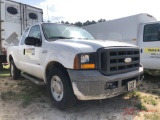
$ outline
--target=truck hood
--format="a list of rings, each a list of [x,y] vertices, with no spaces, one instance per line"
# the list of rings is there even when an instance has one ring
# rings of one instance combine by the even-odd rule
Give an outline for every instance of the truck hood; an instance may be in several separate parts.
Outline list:
[[[106,40],[90,40],[74,39],[61,39],[54,41],[55,43],[60,44],[61,44],[77,48],[83,53],[84,52],[96,52],[97,50],[98,49],[104,47],[137,47],[134,45],[123,42],[114,41]]]

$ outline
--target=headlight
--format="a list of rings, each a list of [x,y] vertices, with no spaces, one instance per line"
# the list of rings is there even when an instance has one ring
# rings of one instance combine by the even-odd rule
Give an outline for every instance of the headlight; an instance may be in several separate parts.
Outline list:
[[[81,63],[84,63],[89,62],[89,55],[84,55],[86,54],[82,55],[81,56]]]
[[[84,54],[77,54],[74,60],[74,69],[96,69],[97,67],[97,53],[86,53]]]

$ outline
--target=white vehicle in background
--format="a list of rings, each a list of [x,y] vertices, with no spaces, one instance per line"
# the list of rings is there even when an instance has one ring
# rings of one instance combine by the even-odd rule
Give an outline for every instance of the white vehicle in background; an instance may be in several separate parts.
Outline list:
[[[12,45],[18,45],[20,37],[21,36],[23,31],[25,28],[38,22],[42,22],[43,20],[43,13],[42,9],[31,6],[17,2],[9,0],[0,0],[0,70],[3,68],[2,63],[6,63],[6,50],[7,46]]]
[[[157,76],[159,76],[160,74],[160,22],[159,22],[152,16],[148,14],[143,14],[145,13],[141,14],[126,17],[99,23],[91,25],[85,26],[83,28],[90,32],[96,39],[108,40],[121,41],[129,43],[136,45],[140,48],[140,59],[143,66],[146,71],[147,72],[152,75]]]

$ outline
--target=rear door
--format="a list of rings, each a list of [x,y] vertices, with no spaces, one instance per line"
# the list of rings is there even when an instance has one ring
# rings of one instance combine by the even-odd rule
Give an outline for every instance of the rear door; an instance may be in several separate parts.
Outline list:
[[[160,23],[156,22],[157,23],[143,24],[142,23],[141,29],[142,27],[141,32],[140,42],[141,54],[141,63],[143,64],[144,68],[151,69],[160,69]]]

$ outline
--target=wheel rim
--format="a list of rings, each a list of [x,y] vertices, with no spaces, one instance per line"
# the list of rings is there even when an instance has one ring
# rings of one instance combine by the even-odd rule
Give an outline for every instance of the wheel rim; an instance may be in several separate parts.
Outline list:
[[[11,76],[15,75],[14,74],[14,69],[12,63],[11,65],[11,69],[10,67],[11,71]]]
[[[57,76],[53,76],[51,80],[51,91],[52,95],[56,101],[58,101],[62,100],[63,96],[63,85],[60,78]]]

